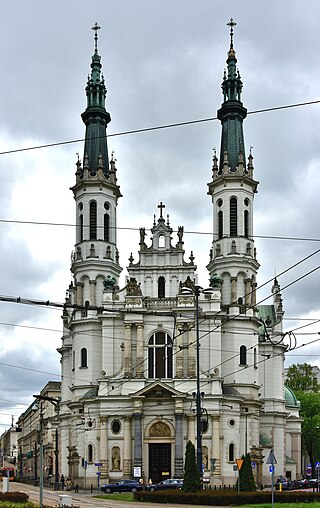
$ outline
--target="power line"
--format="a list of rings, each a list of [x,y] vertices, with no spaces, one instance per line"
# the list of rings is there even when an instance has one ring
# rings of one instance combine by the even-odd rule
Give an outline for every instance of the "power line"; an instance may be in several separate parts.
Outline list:
[[[124,131],[109,134],[108,137],[116,137],[141,133],[149,132],[177,127],[186,126],[209,122],[218,120],[218,117],[209,117],[206,118],[168,124]],[[77,139],[71,140],[32,146],[28,147],[0,152],[0,155],[3,155],[33,150],[53,147],[65,145],[74,144],[85,141],[85,137]],[[246,115],[263,113],[282,110],[316,104],[320,103],[320,100],[315,100],[304,102],[266,108],[250,111]],[[105,136],[98,136],[89,139],[97,139]]]

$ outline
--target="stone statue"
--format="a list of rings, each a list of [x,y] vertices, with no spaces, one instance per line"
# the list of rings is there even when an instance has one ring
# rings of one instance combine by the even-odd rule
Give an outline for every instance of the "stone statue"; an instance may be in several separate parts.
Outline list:
[[[126,286],[126,292],[127,296],[141,296],[142,294],[140,286],[140,283],[138,284],[136,279],[132,277],[131,277],[128,282]]]
[[[115,446],[112,450],[112,470],[116,471],[120,471],[120,451],[119,447]]]

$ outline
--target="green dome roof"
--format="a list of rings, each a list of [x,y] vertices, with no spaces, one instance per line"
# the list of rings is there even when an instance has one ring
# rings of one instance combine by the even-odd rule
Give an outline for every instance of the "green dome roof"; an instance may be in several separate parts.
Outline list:
[[[300,403],[297,399],[293,391],[288,386],[284,386],[284,391],[285,405],[289,407],[294,407],[298,408],[300,407]]]

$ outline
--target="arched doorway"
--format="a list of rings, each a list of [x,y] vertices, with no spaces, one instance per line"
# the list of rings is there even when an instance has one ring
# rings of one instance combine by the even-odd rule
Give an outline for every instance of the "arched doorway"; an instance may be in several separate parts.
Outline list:
[[[171,451],[172,447],[171,442],[171,432],[169,427],[164,421],[159,421],[150,426],[149,438],[156,442],[149,443],[149,476],[153,483],[157,483],[165,479],[171,478],[172,473],[171,470],[171,461],[172,463]]]

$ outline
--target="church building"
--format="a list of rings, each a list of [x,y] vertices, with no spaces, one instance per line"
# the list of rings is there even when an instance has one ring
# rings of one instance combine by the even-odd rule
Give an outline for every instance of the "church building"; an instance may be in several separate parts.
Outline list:
[[[283,341],[282,322],[284,314],[279,282],[275,279],[272,285],[270,303],[260,306],[256,294],[259,264],[253,238],[254,198],[258,188],[251,151],[246,159],[243,125],[247,112],[241,97],[243,84],[237,67],[233,28],[236,23],[230,20],[230,40],[222,86],[223,101],[217,115],[221,123],[221,146],[219,158],[214,153],[210,183],[203,182],[203,196],[210,195],[213,210],[212,245],[208,247],[208,288],[199,288],[193,252],[186,254],[187,245],[183,226],[170,224],[169,211],[163,203],[155,203],[150,215],[148,239],[144,227],[137,234],[138,259],[130,256],[125,286],[119,287],[120,266],[117,239],[117,205],[121,195],[115,159],[109,156],[106,130],[111,118],[106,109],[106,89],[98,47],[98,24],[94,26],[94,52],[86,88],[87,106],[82,116],[85,127],[84,159],[77,161],[73,192],[76,216],[76,241],[71,263],[72,280],[68,288],[63,318],[64,328],[61,347],[61,374],[60,447],[61,471],[79,485],[133,478],[156,482],[169,478],[183,478],[186,445],[189,440],[197,446],[201,442],[200,454],[203,480],[213,485],[233,484],[235,480],[235,460],[250,452],[256,483],[270,484],[268,458],[272,449],[277,460],[276,473],[300,478],[301,433],[298,402],[292,392],[284,386],[284,356],[287,348]]]

